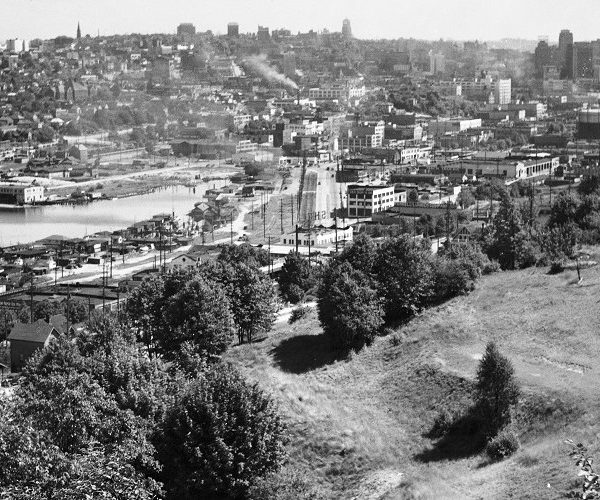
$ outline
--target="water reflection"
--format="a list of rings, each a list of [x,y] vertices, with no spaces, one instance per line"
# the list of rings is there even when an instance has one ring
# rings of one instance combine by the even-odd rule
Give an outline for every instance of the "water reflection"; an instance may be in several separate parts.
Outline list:
[[[199,184],[195,188],[182,186],[172,186],[161,188],[151,193],[133,197],[98,201],[83,205],[62,205],[38,207],[29,207],[24,210],[0,210],[0,246],[32,242],[48,236],[58,234],[70,237],[80,237],[100,231],[124,228],[159,213],[175,213],[175,215],[185,217],[197,201],[201,201],[206,189],[225,185],[228,181],[216,180]]]

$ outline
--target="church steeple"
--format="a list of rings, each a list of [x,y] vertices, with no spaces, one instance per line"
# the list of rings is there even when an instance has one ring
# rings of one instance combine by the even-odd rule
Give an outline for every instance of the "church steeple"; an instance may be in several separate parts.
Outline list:
[[[79,22],[78,21],[77,32],[77,40],[80,40],[81,38],[81,31]]]

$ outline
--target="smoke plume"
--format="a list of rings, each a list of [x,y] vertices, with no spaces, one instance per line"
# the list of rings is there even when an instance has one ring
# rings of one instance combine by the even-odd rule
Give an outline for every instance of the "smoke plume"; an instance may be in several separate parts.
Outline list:
[[[266,56],[261,54],[262,55],[248,57],[243,60],[242,63],[253,72],[256,73],[266,80],[273,83],[277,83],[292,89],[297,90],[298,88],[297,84],[292,80],[279,72],[274,68],[268,64]]]

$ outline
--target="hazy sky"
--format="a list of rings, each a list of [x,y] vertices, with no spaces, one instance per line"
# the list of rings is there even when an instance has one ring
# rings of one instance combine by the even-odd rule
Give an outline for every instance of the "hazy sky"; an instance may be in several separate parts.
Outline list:
[[[340,31],[343,17],[349,17],[354,35],[360,38],[390,38],[411,37],[425,39],[494,40],[506,37],[536,39],[541,35],[556,41],[561,28],[571,29],[576,40],[588,40],[600,38],[600,0],[450,0],[159,0],[0,0],[0,40],[11,38],[49,38],[62,34],[75,36],[77,22],[80,20],[83,34],[105,34],[174,32],[179,22],[193,22],[199,32],[211,29],[215,33],[225,33],[227,21],[239,22],[241,32],[255,32],[259,24],[274,28],[286,27],[294,32],[326,29]]]

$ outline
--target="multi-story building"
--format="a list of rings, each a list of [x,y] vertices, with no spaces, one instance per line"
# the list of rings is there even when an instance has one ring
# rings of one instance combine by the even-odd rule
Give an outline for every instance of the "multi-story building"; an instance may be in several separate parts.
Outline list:
[[[481,128],[482,124],[481,118],[473,119],[454,118],[456,119],[446,119],[430,121],[428,127],[428,134],[431,136],[450,135],[476,128]]]
[[[7,39],[6,42],[6,50],[9,52],[18,53],[25,52],[29,50],[29,45],[27,41],[20,39]]]
[[[239,24],[235,22],[229,22],[227,26],[227,35],[231,37],[235,37],[239,36]]]
[[[345,98],[345,87],[341,86],[327,86],[329,87],[309,88],[309,99],[329,99],[333,100]]]
[[[512,103],[503,105],[499,108],[502,110],[515,111],[519,110],[524,109],[527,117],[531,118],[535,118],[536,120],[540,120],[546,115],[547,109],[546,105],[537,101],[533,101],[526,103],[522,104]]]
[[[340,148],[355,151],[365,148],[374,148],[382,146],[385,132],[385,124],[382,120],[377,122],[367,122],[350,128],[347,133],[347,137],[342,137],[340,141]]]
[[[44,186],[38,186],[4,182],[0,182],[0,203],[7,204],[15,204],[19,205],[28,204],[44,201]]]
[[[394,206],[398,199],[394,185],[349,185],[347,188],[347,203],[348,217],[369,217],[374,213],[386,210]]]
[[[510,78],[506,79],[498,79],[493,87],[494,89],[494,96],[495,100],[494,104],[504,105],[510,103],[511,101],[512,83]]]
[[[260,41],[265,42],[270,40],[270,36],[269,29],[268,27],[264,27],[259,25],[257,31],[257,39]]]
[[[321,87],[309,89],[309,99],[322,99],[333,100],[354,99],[358,99],[362,97],[366,94],[366,89],[364,85],[330,85]]]
[[[283,67],[284,75],[289,78],[296,78],[296,57],[294,52],[285,52],[283,55]]]
[[[238,131],[243,129],[252,119],[252,116],[249,114],[241,114],[233,116],[233,122],[234,126]]]
[[[352,36],[351,24],[349,19],[345,19],[343,20],[342,29],[342,35],[347,38],[351,38]]]
[[[561,30],[559,37],[558,54],[559,52],[559,69],[561,78],[569,79],[573,79],[573,35],[571,31],[567,30]]]
[[[573,47],[572,55],[573,61],[572,70],[573,78],[577,79],[580,78],[594,78],[594,66],[593,62],[594,56],[594,48],[592,43],[588,42],[574,42]]]
[[[435,75],[445,72],[445,57],[443,54],[435,53],[431,50],[429,54],[430,64],[430,74]]]

